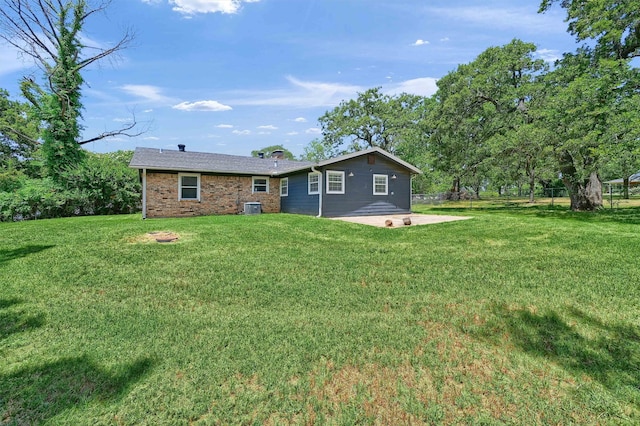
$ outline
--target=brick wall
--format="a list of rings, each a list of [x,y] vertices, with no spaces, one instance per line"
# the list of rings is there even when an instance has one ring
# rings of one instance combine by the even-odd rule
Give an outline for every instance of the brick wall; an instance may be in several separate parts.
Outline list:
[[[178,173],[167,173],[147,172],[147,218],[161,217],[178,217],[220,214],[236,214],[244,211],[244,202],[261,202],[263,213],[280,213],[279,178],[269,178],[269,193],[252,193],[252,177],[242,176],[201,175],[201,187],[200,200],[178,200]]]

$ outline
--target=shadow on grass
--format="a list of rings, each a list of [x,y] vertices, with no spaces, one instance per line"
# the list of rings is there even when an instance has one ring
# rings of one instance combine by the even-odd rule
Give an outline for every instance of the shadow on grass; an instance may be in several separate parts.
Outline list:
[[[496,306],[494,312],[497,318],[499,328],[505,327],[515,345],[527,353],[546,358],[574,373],[584,374],[596,380],[614,393],[627,395],[626,399],[631,400],[640,407],[640,330],[635,326],[628,324],[607,324],[575,308],[570,308],[564,312],[564,319],[557,312],[534,313],[526,309],[511,310],[501,306]]]
[[[15,333],[28,331],[39,327],[44,324],[44,314],[34,314],[22,309],[23,310],[9,309],[16,305],[20,305],[21,301],[17,299],[0,299],[0,341],[1,341]]]
[[[116,371],[108,371],[84,356],[63,359],[26,368],[7,375],[0,375],[0,419],[11,424],[35,424],[44,422],[71,408],[78,408],[93,401],[108,401],[122,397],[130,386],[149,372],[152,366],[150,359],[143,359],[118,367]]]
[[[20,258],[46,250],[55,247],[52,245],[30,245],[15,249],[0,249],[0,268],[6,263],[12,260]]]
[[[588,222],[608,222],[634,224],[640,224],[640,207],[628,207],[616,209],[610,209],[604,208],[594,212],[575,212],[564,206],[537,205],[533,206],[525,205],[510,205],[508,206],[483,206],[470,208],[458,207],[434,207],[429,209],[429,211],[446,213],[462,213],[469,214],[472,212],[502,213],[526,216],[531,216],[549,218],[565,219]]]

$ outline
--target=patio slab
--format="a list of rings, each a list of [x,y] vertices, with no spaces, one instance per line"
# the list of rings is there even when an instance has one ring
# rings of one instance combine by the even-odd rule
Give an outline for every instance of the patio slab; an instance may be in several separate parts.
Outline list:
[[[408,226],[415,226],[455,221],[471,219],[471,217],[461,216],[436,215],[414,214],[405,214],[403,215],[391,215],[369,216],[343,217],[331,218],[335,220],[340,220],[348,222],[373,226],[393,228],[402,228]],[[411,221],[411,225],[404,225],[404,219],[409,217]],[[392,226],[387,226],[387,220],[391,220]]]

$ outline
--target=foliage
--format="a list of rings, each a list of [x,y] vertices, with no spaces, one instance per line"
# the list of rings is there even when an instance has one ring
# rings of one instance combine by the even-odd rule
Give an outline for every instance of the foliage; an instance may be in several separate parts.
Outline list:
[[[533,58],[536,46],[516,39],[504,46],[488,48],[471,63],[462,65],[438,81],[438,91],[435,96],[437,103],[431,111],[430,120],[433,128],[430,147],[435,157],[435,166],[452,176],[456,182],[473,187],[477,194],[483,182],[492,176],[495,181],[516,182],[524,175],[528,182],[532,202],[536,182],[541,168],[545,167],[545,143],[531,106],[541,93],[536,80],[538,75],[546,69],[544,62]]]
[[[39,179],[27,178],[22,172],[8,171],[0,174],[0,221],[40,219],[69,216],[131,213],[139,210],[140,202],[140,186],[137,171],[128,168],[128,163],[132,155],[131,151],[119,151],[114,153],[104,154],[87,153],[88,158],[81,164],[64,172],[60,177],[67,183],[63,186],[49,178]]]
[[[640,3],[636,0],[619,1],[615,0],[542,0],[540,7],[541,12],[548,10],[555,3],[560,3],[561,7],[565,8],[567,13],[568,29],[571,34],[575,35],[578,40],[595,39],[597,43],[595,52],[599,58],[629,59],[640,55]]]
[[[45,124],[42,135],[44,160],[49,174],[55,181],[59,181],[61,174],[66,170],[79,164],[84,159],[84,152],[79,146],[87,142],[80,139],[82,128],[80,121],[82,116],[81,89],[83,82],[81,71],[91,64],[124,48],[131,38],[128,33],[112,47],[107,49],[84,45],[81,39],[81,33],[85,28],[86,21],[93,15],[103,10],[109,1],[102,2],[92,8],[87,0],[46,1],[34,2],[26,0],[4,0],[4,7],[0,8],[0,27],[3,31],[0,35],[4,40],[35,60],[44,73],[43,84],[38,83],[30,77],[25,77],[21,85],[23,95],[34,107],[38,118]],[[123,132],[108,132],[90,140],[95,140]],[[99,53],[86,56],[87,51]],[[132,125],[123,130],[132,129]]]
[[[336,108],[325,113],[319,120],[322,130],[323,142],[327,147],[327,151],[332,152],[336,150],[342,153],[353,152],[373,147],[378,147],[394,154],[398,146],[404,141],[421,137],[420,122],[424,112],[424,102],[425,98],[404,93],[400,95],[394,96],[383,94],[379,88],[374,88],[358,94],[356,99],[341,102]]]
[[[640,268],[634,254],[640,217],[638,208],[584,214],[544,207],[467,209],[461,212],[446,205],[423,213],[473,215],[471,220],[391,230],[296,215],[224,216],[140,221],[139,215],[75,218],[0,224],[0,417],[8,424],[473,424],[637,424],[640,419],[639,387],[640,333],[638,318]],[[177,243],[161,244],[146,239],[148,232],[169,230],[180,235]]]
[[[574,54],[566,54],[555,70],[545,75],[545,83],[552,96],[548,96],[544,108],[544,120],[549,130],[550,140],[559,162],[562,176],[572,198],[572,210],[592,210],[602,206],[599,172],[611,157],[620,155],[626,151],[637,150],[637,132],[638,110],[633,107],[638,101],[638,73],[630,67],[627,60],[598,59],[586,48]],[[630,122],[620,122],[621,117],[627,118]]]
[[[141,199],[141,187],[137,171],[128,167],[133,151],[119,152],[104,154],[89,154],[87,160],[75,168],[65,171],[61,176],[65,184],[65,189],[75,196],[77,204],[78,213],[98,215],[131,213],[139,210]]]
[[[26,103],[10,100],[8,91],[0,89],[0,169],[11,167],[20,167],[21,163],[32,158],[34,152],[40,144],[37,142],[39,131],[39,121],[34,116],[33,109]]]
[[[274,151],[282,151],[284,158],[290,160],[294,160],[295,156],[288,150],[282,145],[277,144],[270,146],[257,150],[251,151],[251,156],[258,157],[261,152],[265,158],[270,158],[273,154]]]
[[[300,160],[307,161],[318,162],[339,156],[340,155],[340,151],[332,146],[324,143],[322,139],[313,139],[309,144],[305,146],[303,150],[303,154],[300,156]]]

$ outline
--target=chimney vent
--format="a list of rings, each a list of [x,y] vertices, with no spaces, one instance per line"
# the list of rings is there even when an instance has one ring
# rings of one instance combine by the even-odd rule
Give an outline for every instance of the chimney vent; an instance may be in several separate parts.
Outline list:
[[[183,144],[178,144],[178,148],[180,152],[185,152],[185,145]]]
[[[264,152],[260,152],[259,151],[258,156],[260,159],[264,159],[264,154],[265,156]]]
[[[272,152],[272,158],[279,159],[284,159],[284,151],[282,150],[275,150],[273,151]]]

